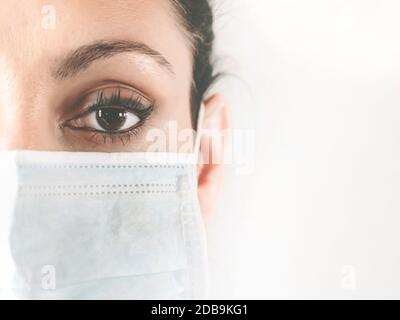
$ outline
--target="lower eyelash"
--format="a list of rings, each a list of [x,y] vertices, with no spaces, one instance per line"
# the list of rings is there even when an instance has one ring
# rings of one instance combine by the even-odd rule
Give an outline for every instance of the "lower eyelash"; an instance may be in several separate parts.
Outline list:
[[[132,137],[136,137],[142,132],[144,123],[143,123],[138,126],[134,128],[124,132],[120,133],[109,133],[97,131],[93,131],[92,134],[89,139],[91,143],[92,142],[97,143],[96,140],[101,139],[103,144],[108,144],[107,140],[108,141],[112,144],[113,144],[119,141],[122,145],[126,145],[125,144],[130,142]]]

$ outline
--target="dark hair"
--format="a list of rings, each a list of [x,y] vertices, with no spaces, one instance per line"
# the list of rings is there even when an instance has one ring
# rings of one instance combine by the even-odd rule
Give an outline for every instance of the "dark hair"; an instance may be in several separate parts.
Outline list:
[[[213,46],[214,40],[214,33],[213,28],[214,18],[212,8],[209,0],[172,0],[173,4],[181,19],[186,32],[193,48],[193,80],[191,92],[191,114],[193,128],[197,123],[198,114],[200,106],[205,94],[218,75],[214,74],[214,69],[212,61]]]

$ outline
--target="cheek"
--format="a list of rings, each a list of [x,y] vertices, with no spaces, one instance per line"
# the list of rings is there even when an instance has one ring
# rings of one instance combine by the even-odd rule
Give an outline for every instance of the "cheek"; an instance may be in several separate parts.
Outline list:
[[[179,99],[177,98],[160,107],[156,110],[152,119],[147,126],[143,137],[146,141],[147,151],[155,151],[170,152],[189,153],[193,151],[194,139],[194,133],[192,129],[190,103],[188,99]]]
[[[170,100],[170,102],[166,105],[164,119],[168,119],[169,121],[176,122],[177,127],[181,130],[190,129],[192,128],[191,118],[191,114],[190,91],[187,85],[182,84],[179,88],[176,96]]]

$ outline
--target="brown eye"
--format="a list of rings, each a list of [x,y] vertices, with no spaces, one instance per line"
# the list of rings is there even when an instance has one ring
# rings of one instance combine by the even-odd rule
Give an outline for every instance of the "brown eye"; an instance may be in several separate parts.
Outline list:
[[[133,113],[120,107],[104,107],[92,111],[84,116],[80,118],[75,120],[75,123],[72,123],[73,126],[97,131],[114,133],[118,132],[122,132],[130,129],[136,126],[140,121],[139,117]]]
[[[96,119],[97,123],[100,127],[106,131],[117,131],[122,129],[126,123],[129,116],[127,111],[118,108],[114,108],[108,107],[110,108],[103,108],[96,111]]]

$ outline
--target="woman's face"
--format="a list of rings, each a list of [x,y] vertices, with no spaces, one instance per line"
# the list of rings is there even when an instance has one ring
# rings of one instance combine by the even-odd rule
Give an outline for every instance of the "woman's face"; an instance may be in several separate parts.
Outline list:
[[[166,151],[191,152],[193,139],[190,104],[193,73],[192,48],[190,39],[172,6],[171,0],[52,0],[50,5],[44,0],[19,1],[15,0],[1,0],[0,5],[0,149],[18,149],[44,151],[123,152]],[[198,191],[203,213],[207,217],[214,209],[223,176],[223,165],[209,162],[199,168]],[[218,94],[204,100],[205,114],[202,125],[204,129],[223,130],[228,128],[225,102]],[[223,152],[221,145],[217,143],[200,152],[206,159]]]
[[[175,126],[178,131],[191,128],[190,100],[192,72],[192,49],[176,14],[168,0],[98,0],[94,1],[70,0],[52,0],[49,6],[48,1],[36,0],[27,1],[2,0],[0,6],[0,149],[22,149],[56,151],[93,151],[103,152],[146,151],[152,142],[146,138],[151,129],[160,129],[166,133]]]

